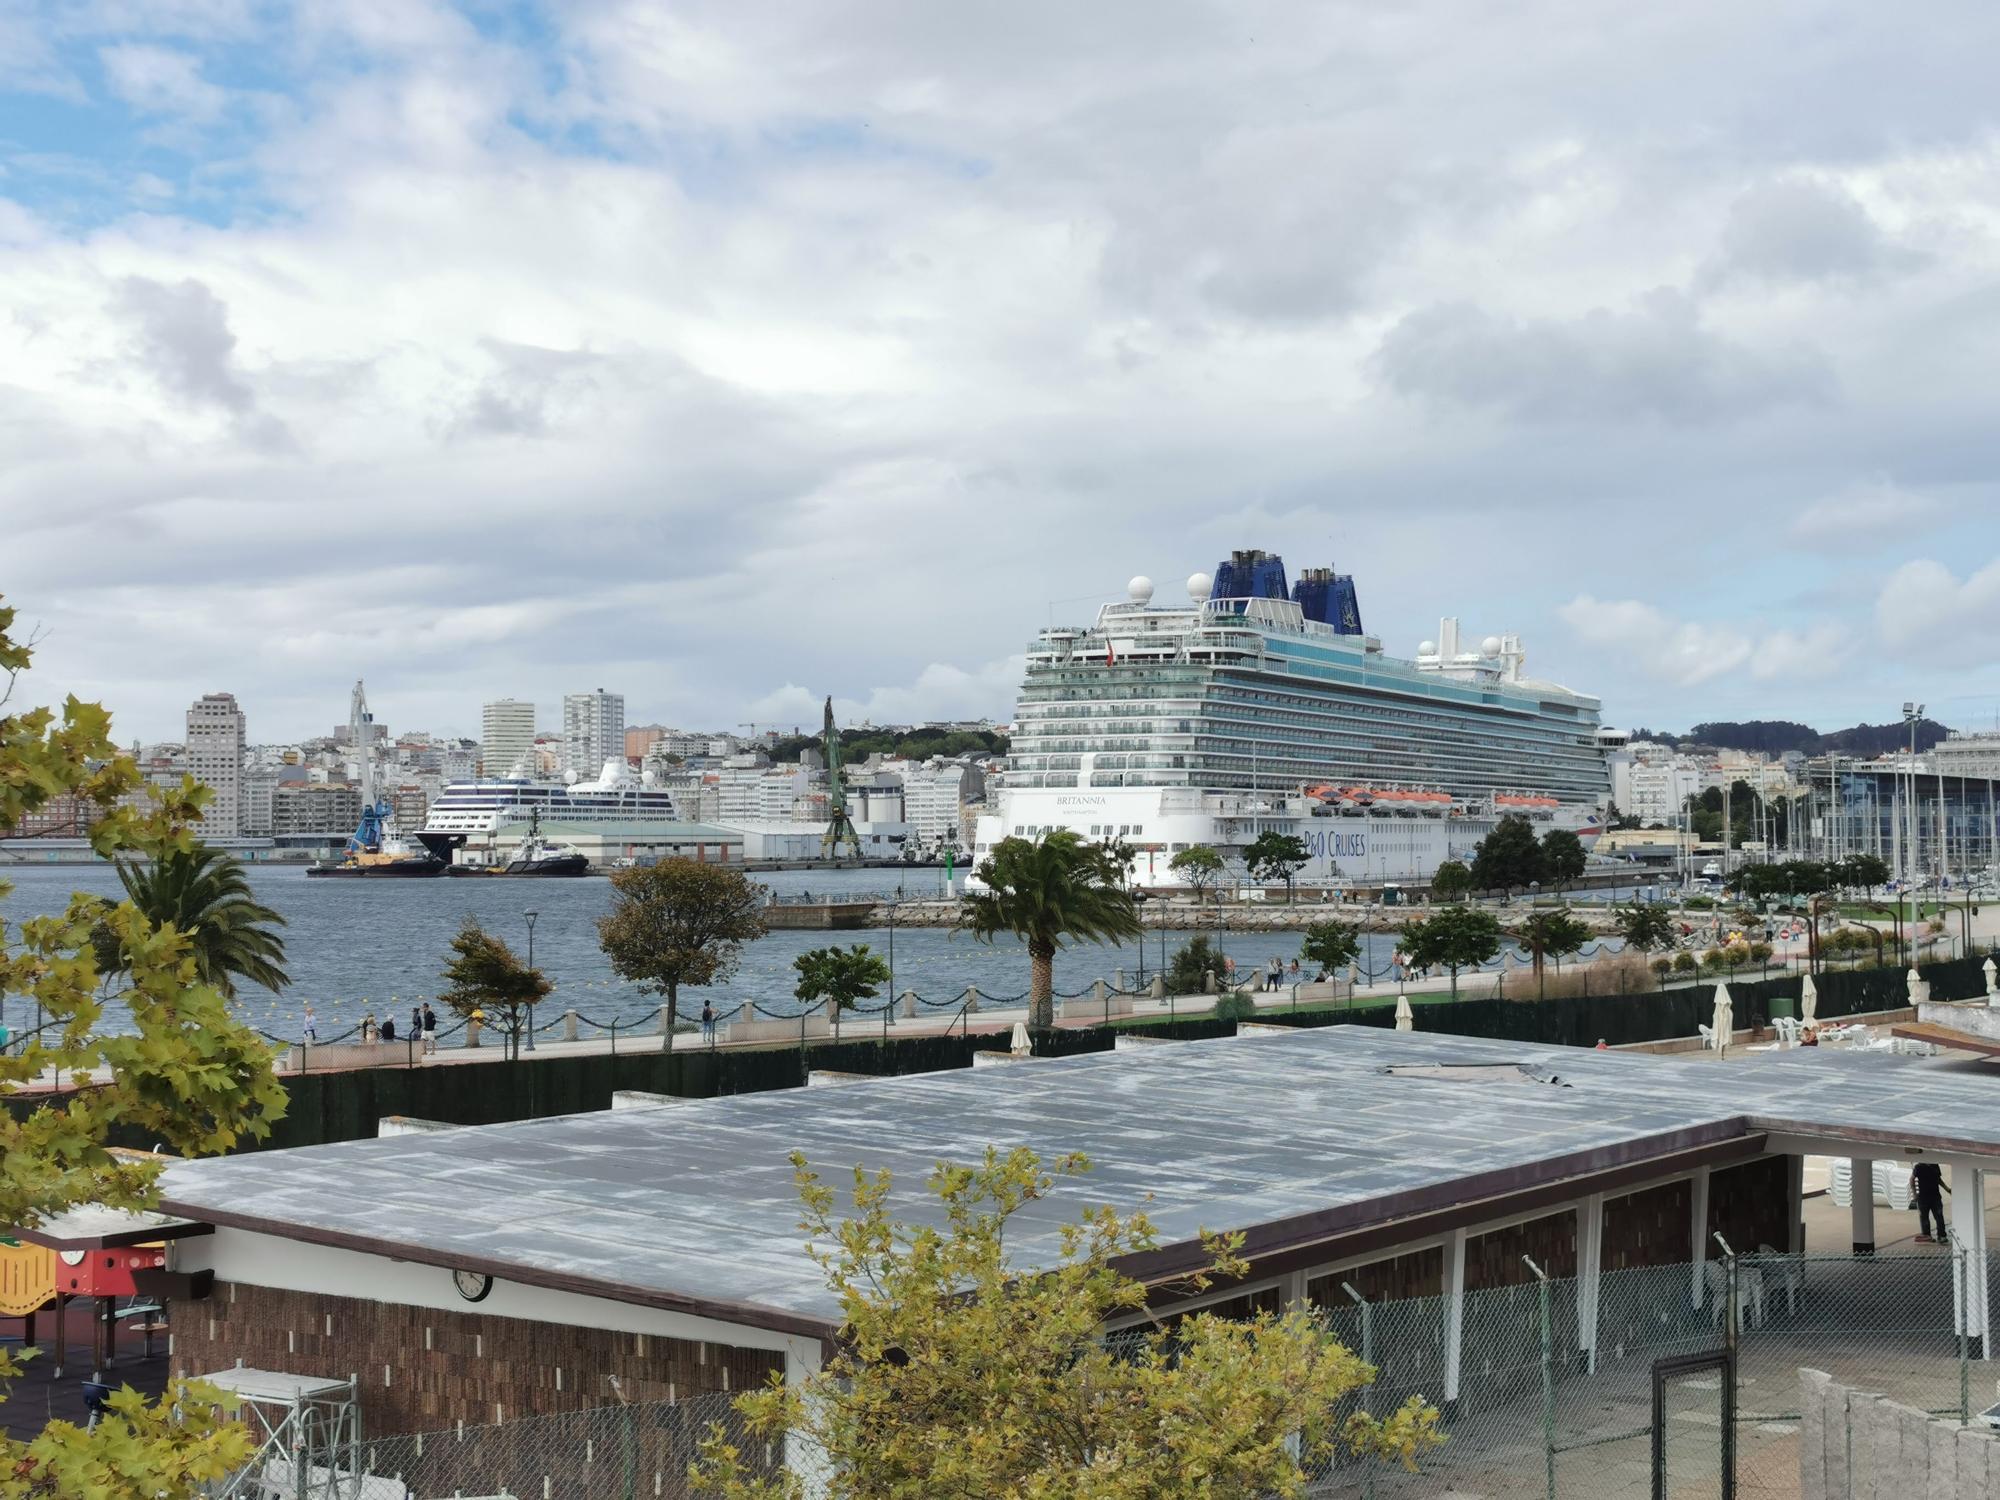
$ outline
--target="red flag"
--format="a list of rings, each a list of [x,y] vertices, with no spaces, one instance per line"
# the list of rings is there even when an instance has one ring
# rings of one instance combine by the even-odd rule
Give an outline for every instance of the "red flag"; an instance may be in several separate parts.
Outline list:
[[[1106,647],[1106,662],[1107,666],[1115,665],[1116,660],[1112,642],[1107,636]]]

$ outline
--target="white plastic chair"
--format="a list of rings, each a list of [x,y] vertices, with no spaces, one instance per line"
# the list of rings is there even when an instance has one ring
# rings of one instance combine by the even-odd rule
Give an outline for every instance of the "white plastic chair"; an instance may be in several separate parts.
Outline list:
[[[1781,1048],[1795,1047],[1799,1041],[1801,1024],[1798,1019],[1790,1017],[1774,1018],[1773,1024],[1778,1036]]]
[[[1714,1030],[1709,1024],[1697,1022],[1697,1026],[1699,1034],[1702,1040],[1704,1050],[1716,1050],[1716,1034]]]

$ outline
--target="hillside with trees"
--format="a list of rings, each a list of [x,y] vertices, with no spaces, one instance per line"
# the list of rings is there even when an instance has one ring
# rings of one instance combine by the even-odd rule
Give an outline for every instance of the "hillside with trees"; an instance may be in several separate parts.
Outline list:
[[[1779,721],[1720,721],[1697,724],[1684,735],[1638,728],[1632,736],[1677,748],[1701,747],[1734,750],[1776,756],[1793,750],[1810,756],[1831,752],[1870,758],[1908,747],[1908,730],[1901,722],[1879,725],[1860,725],[1823,734],[1802,723]],[[1918,750],[1926,750],[1948,736],[1948,727],[1927,718],[1919,721],[1917,736]]]
[[[992,730],[957,730],[942,726],[922,726],[905,730],[857,728],[839,730],[843,761],[852,764],[877,753],[914,760],[980,754],[1007,754],[1008,736]],[[768,750],[775,763],[796,762],[803,750],[821,748],[819,735],[798,735],[778,739]]]

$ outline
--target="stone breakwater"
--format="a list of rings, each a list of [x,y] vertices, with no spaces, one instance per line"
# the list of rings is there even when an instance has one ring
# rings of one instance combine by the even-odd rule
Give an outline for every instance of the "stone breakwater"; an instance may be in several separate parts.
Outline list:
[[[1214,930],[1231,932],[1296,931],[1323,922],[1340,922],[1368,932],[1394,932],[1430,909],[1421,905],[1366,908],[1328,903],[1199,905],[1154,899],[1140,906],[1141,919],[1148,929],[1163,927],[1176,931]],[[960,922],[960,902],[932,900],[878,905],[866,923],[871,927],[952,928]],[[1598,935],[1615,933],[1615,919],[1610,912],[1574,907],[1571,914]],[[1521,903],[1485,907],[1506,927],[1524,920],[1537,908]]]

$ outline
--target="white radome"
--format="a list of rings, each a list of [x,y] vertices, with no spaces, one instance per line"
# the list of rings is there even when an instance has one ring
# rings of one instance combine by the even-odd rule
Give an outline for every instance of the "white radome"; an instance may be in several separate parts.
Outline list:
[[[1480,649],[1483,657],[1495,657],[1501,652],[1501,639],[1496,636],[1488,636],[1482,640]]]
[[[1143,575],[1137,575],[1130,580],[1127,587],[1128,597],[1134,603],[1141,605],[1149,603],[1154,591],[1154,586],[1151,579]]]
[[[1418,646],[1418,653],[1419,657],[1436,655],[1438,648],[1436,642],[1429,640],[1425,640]]]
[[[1205,603],[1211,596],[1213,585],[1212,577],[1207,572],[1196,572],[1188,577],[1186,588],[1191,601],[1197,604]]]

